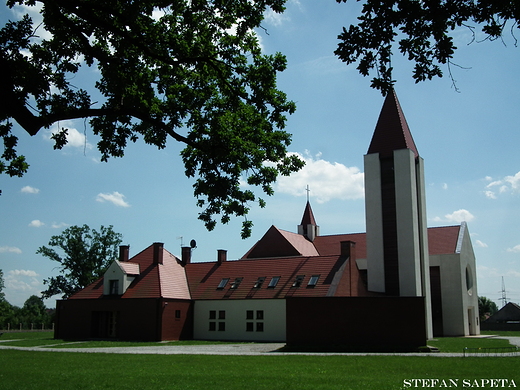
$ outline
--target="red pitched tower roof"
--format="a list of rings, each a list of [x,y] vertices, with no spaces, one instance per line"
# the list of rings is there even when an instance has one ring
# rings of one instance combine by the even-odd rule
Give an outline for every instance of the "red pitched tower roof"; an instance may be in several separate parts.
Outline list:
[[[391,157],[394,150],[405,149],[409,149],[413,151],[416,157],[420,156],[417,149],[395,91],[391,90],[386,97],[374,132],[367,154],[379,153],[381,157]]]
[[[309,225],[317,225],[309,201],[307,201],[302,220],[300,225],[306,226]]]

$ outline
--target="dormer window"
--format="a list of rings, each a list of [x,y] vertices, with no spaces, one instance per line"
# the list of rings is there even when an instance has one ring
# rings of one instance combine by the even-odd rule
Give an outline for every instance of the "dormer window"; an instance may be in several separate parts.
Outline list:
[[[256,282],[254,286],[254,288],[261,288],[262,285],[266,278],[267,277],[259,277]]]
[[[230,288],[233,289],[239,288],[238,287],[243,279],[241,276],[240,278],[236,278],[234,282],[232,283]]]
[[[295,280],[292,286],[293,287],[300,287],[302,283],[305,276],[306,275],[298,275]]]
[[[320,275],[312,275],[309,281],[307,286],[309,287],[313,287],[317,285]]]
[[[110,280],[109,283],[109,294],[112,295],[119,295],[119,280]]]
[[[217,289],[223,289],[227,284],[229,280],[229,278],[223,278],[217,287]]]

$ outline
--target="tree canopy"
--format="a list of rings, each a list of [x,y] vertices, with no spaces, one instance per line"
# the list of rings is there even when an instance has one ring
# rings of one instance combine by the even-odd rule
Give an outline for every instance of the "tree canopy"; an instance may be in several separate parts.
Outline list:
[[[488,316],[490,316],[494,314],[498,311],[498,308],[495,302],[488,298],[484,296],[479,296],[478,298],[479,310],[479,314],[481,321],[482,321],[486,320]]]
[[[3,271],[0,268],[0,301],[1,301],[5,300],[5,295],[3,291],[4,287]]]
[[[60,264],[60,275],[46,279],[42,282],[49,287],[42,294],[42,298],[47,298],[60,293],[63,298],[67,298],[77,291],[84,288],[102,276],[108,266],[118,258],[118,248],[122,241],[122,235],[113,231],[113,226],[106,227],[101,226],[99,232],[86,225],[81,226],[72,226],[66,229],[59,235],[52,236],[48,244],[51,248],[44,246],[40,247],[36,252]],[[60,249],[58,253],[54,248]]]
[[[446,65],[450,73],[456,47],[454,43],[454,30],[462,26],[470,29],[474,41],[477,40],[477,32],[481,31],[485,40],[498,40],[509,27],[516,46],[515,28],[520,28],[520,3],[515,0],[363,0],[362,14],[358,17],[359,23],[345,28],[338,37],[340,41],[335,52],[338,57],[347,64],[356,63],[360,74],[367,76],[375,71],[376,75],[372,80],[372,87],[381,90],[384,95],[393,85],[391,60],[396,46],[399,52],[414,64],[413,79],[417,82],[443,76],[442,66]],[[340,4],[348,0],[335,0]]]
[[[4,151],[0,158],[0,171],[12,176],[21,176],[29,169],[26,157],[18,153],[18,139],[13,130],[13,120],[32,136],[60,121],[89,117],[93,133],[100,136],[98,147],[104,162],[111,157],[122,157],[128,142],[143,141],[162,149],[169,139],[185,144],[181,154],[186,176],[194,179],[194,194],[202,210],[199,217],[210,231],[215,227],[217,215],[224,224],[234,215],[245,217],[252,201],[263,207],[265,202],[240,183],[244,182],[261,188],[268,196],[273,193],[272,185],[279,174],[287,175],[300,169],[304,163],[295,156],[286,156],[291,137],[284,129],[287,115],[294,112],[295,105],[276,85],[277,74],[286,68],[286,58],[281,54],[263,55],[254,29],[259,27],[266,9],[282,13],[285,0],[182,0],[176,1],[142,0],[77,0],[8,0],[7,5],[40,5],[43,22],[36,30],[27,14],[20,20],[7,22],[0,32],[0,64],[2,71],[0,82],[4,102],[0,107],[0,135],[4,142]],[[74,76],[87,66],[99,69],[99,77],[88,91],[74,86]],[[57,150],[67,144],[67,128],[62,128],[52,135]],[[251,222],[244,219],[242,237],[250,236]],[[43,39],[38,35],[44,30],[51,38]]]

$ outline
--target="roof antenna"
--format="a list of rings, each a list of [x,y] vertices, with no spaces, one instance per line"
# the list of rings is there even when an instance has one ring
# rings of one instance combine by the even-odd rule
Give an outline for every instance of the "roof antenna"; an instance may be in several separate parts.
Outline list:
[[[183,247],[183,236],[179,236],[175,238],[182,240],[181,241],[181,245],[179,246]]]

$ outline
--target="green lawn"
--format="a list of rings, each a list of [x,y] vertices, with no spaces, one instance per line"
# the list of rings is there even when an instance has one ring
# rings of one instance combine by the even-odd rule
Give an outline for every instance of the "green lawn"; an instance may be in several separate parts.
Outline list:
[[[74,353],[62,352],[35,352],[11,350],[2,350],[0,354],[0,389],[168,389],[384,389],[402,389],[405,380],[416,378],[454,379],[458,380],[500,378],[512,380],[520,387],[520,374],[518,370],[519,358],[460,358],[379,356],[367,357],[343,356],[216,356],[194,355],[141,355]]]
[[[405,382],[415,378],[448,379],[458,380],[459,388],[463,387],[462,380],[501,378],[515,381],[516,386],[520,387],[519,357],[475,358],[422,356],[418,357],[394,356],[305,356],[301,355],[243,356],[167,355],[145,355],[82,353],[37,351],[0,350],[0,389],[202,389],[385,389],[416,388],[405,386]],[[504,341],[495,339],[439,338],[442,348],[458,349],[462,342],[472,346]],[[49,341],[49,334],[3,334],[0,340],[26,337],[25,342]],[[113,343],[118,346],[126,343]]]

